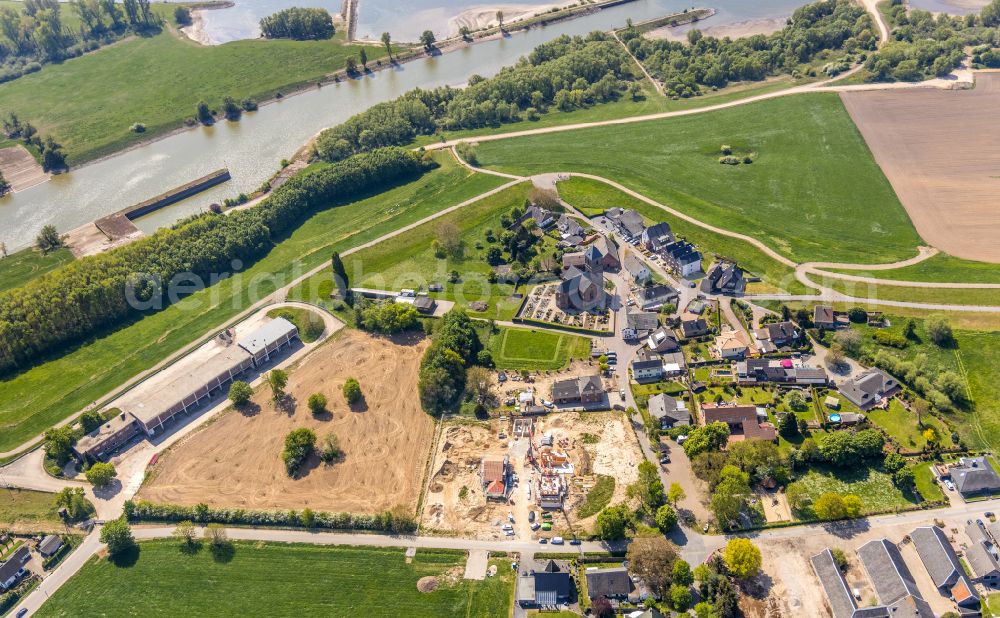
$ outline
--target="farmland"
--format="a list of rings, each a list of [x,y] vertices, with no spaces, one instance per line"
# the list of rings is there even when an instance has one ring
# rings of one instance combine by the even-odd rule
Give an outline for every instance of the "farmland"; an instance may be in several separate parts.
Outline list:
[[[911,256],[921,240],[836,95],[812,94],[763,101],[705,114],[627,125],[592,128],[569,132],[480,143],[476,154],[481,165],[504,171],[527,174],[557,170],[587,172],[616,180],[632,189],[718,227],[752,235],[795,261],[828,260],[872,262],[891,261]],[[721,145],[756,154],[752,164],[719,165]]]
[[[37,127],[42,135],[52,134],[63,145],[71,165],[108,154],[145,139],[182,127],[186,119],[194,118],[196,105],[201,99],[217,110],[224,96],[262,100],[304,84],[313,83],[326,74],[343,68],[347,56],[356,55],[362,46],[344,44],[340,36],[331,41],[241,40],[215,46],[201,46],[167,25],[161,33],[151,37],[134,37],[59,64],[46,65],[41,71],[14,80],[0,89],[0,108],[14,111]],[[366,46],[367,55],[372,61],[386,53],[382,46]],[[147,125],[146,133],[133,133],[128,128],[137,121]],[[172,7],[163,7],[161,13],[172,15]]]
[[[487,346],[498,369],[533,370],[556,370],[564,368],[571,359],[585,358],[589,356],[590,344],[587,338],[573,335],[542,331],[511,328],[500,328],[498,332],[492,335]]]
[[[104,558],[92,558],[80,573],[54,594],[37,615],[42,617],[116,615],[173,616],[191,615],[234,616],[260,615],[289,616],[403,615],[416,617],[451,616],[501,616],[509,613],[514,578],[506,560],[497,560],[498,576],[481,581],[462,580],[465,553],[434,550],[420,550],[408,565],[402,549],[331,547],[269,543],[234,543],[231,559],[217,560],[207,548],[193,553],[183,553],[174,541],[142,542],[135,564],[120,567]],[[440,578],[444,583],[432,593],[418,593],[417,580],[431,576]]]
[[[251,304],[251,298],[265,296],[307,271],[328,261],[332,250],[343,251],[372,240],[438,211],[442,204],[456,204],[502,183],[501,179],[471,173],[455,165],[447,155],[441,156],[442,167],[414,181],[396,186],[368,198],[346,204],[331,203],[328,209],[315,213],[274,247],[269,254],[242,272],[242,277],[231,277],[185,298],[180,302],[111,333],[103,334],[66,351],[65,355],[28,369],[0,383],[0,449],[10,449],[51,426],[210,330],[220,325]]]

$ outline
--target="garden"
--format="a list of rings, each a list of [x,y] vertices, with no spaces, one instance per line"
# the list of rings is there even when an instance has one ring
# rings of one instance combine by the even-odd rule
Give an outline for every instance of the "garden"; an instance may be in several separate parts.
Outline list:
[[[815,519],[816,515],[811,508],[823,494],[854,495],[860,498],[862,506],[861,515],[891,512],[913,508],[919,504],[912,492],[899,488],[894,484],[892,475],[875,467],[864,466],[845,468],[839,468],[824,466],[815,466],[786,487],[786,493],[796,515],[803,520]]]
[[[498,327],[496,332],[489,336],[487,348],[490,352],[496,368],[518,370],[557,370],[565,368],[571,360],[588,358],[590,354],[590,339],[581,336],[529,329]]]

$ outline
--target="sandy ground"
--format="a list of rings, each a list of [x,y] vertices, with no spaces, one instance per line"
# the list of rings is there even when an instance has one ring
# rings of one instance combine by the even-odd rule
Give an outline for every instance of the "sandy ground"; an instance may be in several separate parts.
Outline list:
[[[786,27],[786,17],[749,20],[727,24],[713,25],[702,27],[702,22],[673,27],[668,26],[655,29],[643,34],[648,38],[655,40],[665,39],[676,41],[687,42],[687,32],[693,29],[699,29],[706,36],[720,38],[728,37],[732,39],[751,36],[757,34],[770,34]]]
[[[252,413],[229,412],[168,451],[153,469],[152,479],[139,496],[152,501],[268,509],[305,508],[329,511],[374,512],[402,505],[414,509],[421,488],[428,452],[434,431],[434,421],[420,409],[416,388],[419,360],[428,342],[396,342],[350,330],[314,352],[290,372],[287,390],[296,403],[292,413],[274,408],[267,388],[257,391],[253,401],[260,409]],[[321,437],[330,432],[336,433],[345,454],[343,460],[329,467],[312,458],[299,478],[288,478],[280,458],[285,434],[298,427],[310,427]],[[346,405],[340,392],[346,377],[358,377],[365,397],[365,405],[355,412]],[[330,414],[314,417],[304,405],[310,393],[326,393]]]
[[[841,98],[924,240],[943,251],[961,258],[1000,263],[1000,211],[996,207],[1000,186],[1000,151],[995,147],[997,134],[988,128],[996,125],[996,110],[1000,108],[1000,73],[977,73],[976,89],[970,90],[943,91],[928,89],[842,93]]]
[[[576,3],[572,0],[542,5],[516,4],[484,5],[476,6],[464,10],[456,16],[448,19],[448,29],[449,37],[457,36],[461,27],[466,26],[472,31],[498,26],[496,16],[497,10],[502,10],[504,24],[512,23],[547,12],[554,8],[562,8]]]
[[[191,25],[180,28],[180,31],[189,38],[203,45],[212,45],[214,44],[204,29],[204,23],[203,10],[191,10],[191,17],[192,21]]]
[[[112,241],[98,228],[94,222],[91,222],[65,233],[65,243],[75,257],[79,258],[98,254],[129,243],[144,236],[143,232],[139,231]]]
[[[0,170],[14,192],[21,191],[46,181],[50,176],[43,171],[42,167],[25,147],[21,145],[17,145],[6,148],[0,149]]]

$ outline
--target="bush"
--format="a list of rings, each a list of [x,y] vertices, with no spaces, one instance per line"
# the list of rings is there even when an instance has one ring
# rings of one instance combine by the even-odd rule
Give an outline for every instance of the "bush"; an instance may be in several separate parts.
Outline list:
[[[953,343],[953,334],[951,326],[948,320],[944,316],[936,315],[928,318],[925,323],[926,328],[931,341],[940,346],[945,346]]]
[[[346,400],[349,405],[354,405],[360,402],[363,396],[359,382],[354,378],[348,378],[343,386],[343,394]]]
[[[873,339],[880,345],[893,347],[901,349],[907,347],[908,341],[905,336],[900,335],[884,330],[877,330],[873,335]]]
[[[384,334],[392,334],[414,329],[419,323],[419,315],[414,306],[409,304],[392,302],[364,302],[359,304],[355,311],[358,327],[368,331]]]
[[[234,380],[231,384],[229,390],[229,398],[236,407],[243,407],[249,403],[253,393],[252,387],[247,382],[240,380]]]
[[[318,415],[326,411],[327,401],[326,396],[320,393],[313,393],[308,399],[307,406],[314,415]]]
[[[85,474],[88,481],[97,488],[102,488],[108,485],[113,478],[117,477],[117,472],[114,466],[110,463],[105,463],[99,462],[91,465]]]
[[[294,476],[308,457],[313,453],[316,440],[316,435],[312,430],[305,428],[299,428],[289,433],[285,439],[285,447],[282,453],[282,459],[286,465],[286,470],[289,476]]]
[[[129,525],[126,519],[123,517],[105,523],[100,532],[100,541],[107,545],[109,554],[113,556],[118,556],[134,548],[135,542]]]
[[[292,7],[277,12],[260,20],[260,27],[263,36],[267,38],[288,38],[296,40],[318,40],[331,38],[335,33],[332,17],[327,10],[319,8],[310,8]]]
[[[339,438],[332,432],[325,435],[320,450],[320,460],[327,464],[331,463],[341,456],[342,452],[339,446]]]
[[[176,7],[174,10],[174,18],[176,23],[181,26],[186,26],[192,24],[192,18],[190,9],[186,6],[181,5]]]
[[[137,122],[131,125],[130,131],[134,133],[144,133],[146,130],[146,126],[142,123]]]

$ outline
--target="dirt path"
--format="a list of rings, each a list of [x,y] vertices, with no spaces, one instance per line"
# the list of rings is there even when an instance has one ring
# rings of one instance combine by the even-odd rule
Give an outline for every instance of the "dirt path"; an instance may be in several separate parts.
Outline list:
[[[654,87],[659,95],[664,96],[664,91],[662,85],[659,81],[654,79],[649,73],[642,62],[639,61],[629,49],[625,43],[619,38],[617,31],[612,31],[612,35],[622,46],[629,56]]]

